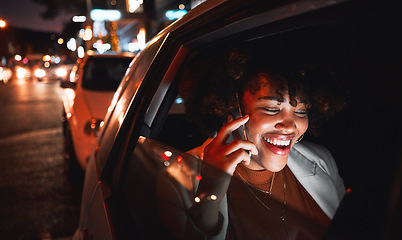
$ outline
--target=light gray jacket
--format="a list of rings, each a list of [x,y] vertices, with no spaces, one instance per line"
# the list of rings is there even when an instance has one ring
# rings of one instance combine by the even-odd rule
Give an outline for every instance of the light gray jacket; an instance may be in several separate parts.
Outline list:
[[[328,217],[332,219],[339,204],[345,193],[345,189],[343,181],[339,174],[335,161],[329,151],[324,147],[308,142],[300,143],[294,145],[290,153],[287,165],[302,185],[317,203]]]

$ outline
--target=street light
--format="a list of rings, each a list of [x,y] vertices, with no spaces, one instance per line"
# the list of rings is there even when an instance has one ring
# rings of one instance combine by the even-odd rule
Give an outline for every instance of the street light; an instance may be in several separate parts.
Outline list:
[[[121,14],[119,10],[113,9],[93,9],[90,13],[91,19],[96,22],[97,21],[109,21],[110,23],[110,34],[112,50],[117,51],[115,52],[120,52],[120,45],[119,40],[117,34],[117,25],[116,21],[120,19],[121,18]]]
[[[74,16],[72,19],[72,21],[78,23],[82,23],[86,21],[86,16]]]
[[[0,19],[0,28],[2,28],[6,27],[7,24],[5,20]]]
[[[22,60],[22,56],[18,54],[17,53],[14,57],[14,59],[18,62]]]
[[[121,18],[121,14],[120,11],[113,9],[93,9],[90,13],[91,19],[95,21],[111,21],[111,22],[119,20]]]
[[[84,31],[83,39],[84,41],[88,41],[92,39],[92,28],[91,30],[90,25],[89,27],[88,25]]]

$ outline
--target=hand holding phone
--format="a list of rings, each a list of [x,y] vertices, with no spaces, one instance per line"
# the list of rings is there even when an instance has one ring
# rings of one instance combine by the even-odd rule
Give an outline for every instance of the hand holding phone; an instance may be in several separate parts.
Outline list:
[[[244,162],[247,166],[250,162],[251,158],[247,150],[251,153],[256,155],[258,152],[254,144],[244,139],[242,140],[240,127],[245,125],[248,120],[250,116],[246,115],[239,118],[229,122],[223,126],[215,138],[205,147],[204,152],[204,161],[232,175],[236,168],[237,164]],[[229,142],[229,138],[239,134],[233,141]],[[242,135],[246,137],[248,136]]]
[[[232,132],[233,138],[231,141],[232,141],[235,139],[241,139],[247,141],[248,141],[248,137],[247,133],[246,124],[242,124],[238,129]],[[238,94],[236,94],[237,104],[238,109],[237,110],[235,113],[235,119],[239,119],[239,118],[243,117],[241,108],[239,100]],[[251,158],[252,154],[250,150],[249,150],[245,150]]]
[[[239,126],[240,127],[232,132],[233,139],[229,140],[232,141],[235,139],[241,139],[247,141],[248,141],[248,137],[246,128],[246,124],[241,124],[243,125]],[[245,148],[245,150],[251,158],[251,156],[252,154],[250,150],[246,150]]]

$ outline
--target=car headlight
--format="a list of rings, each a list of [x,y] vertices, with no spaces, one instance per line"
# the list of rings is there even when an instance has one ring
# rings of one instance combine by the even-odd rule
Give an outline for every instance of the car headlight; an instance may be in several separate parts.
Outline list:
[[[34,72],[35,77],[39,78],[43,78],[46,74],[46,71],[42,69],[36,69]]]
[[[87,135],[92,136],[93,136],[97,137],[99,133],[100,128],[103,126],[103,120],[93,118],[90,120],[85,124],[84,131]]]
[[[65,78],[63,77],[67,76],[67,70],[64,68],[60,68],[56,70],[56,74],[58,77]]]
[[[20,79],[24,78],[27,72],[27,71],[26,69],[22,67],[18,67],[17,70],[17,78]]]

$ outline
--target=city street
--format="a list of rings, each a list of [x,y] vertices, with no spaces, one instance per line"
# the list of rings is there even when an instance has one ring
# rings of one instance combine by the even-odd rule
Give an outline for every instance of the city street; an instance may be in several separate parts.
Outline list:
[[[61,101],[62,91],[57,81],[41,82],[31,79],[14,79],[5,84],[0,81],[0,231],[0,239],[68,239],[73,235],[78,223],[82,186],[81,178],[75,176],[71,176],[68,161],[64,159],[63,136],[60,119],[63,105]]]

